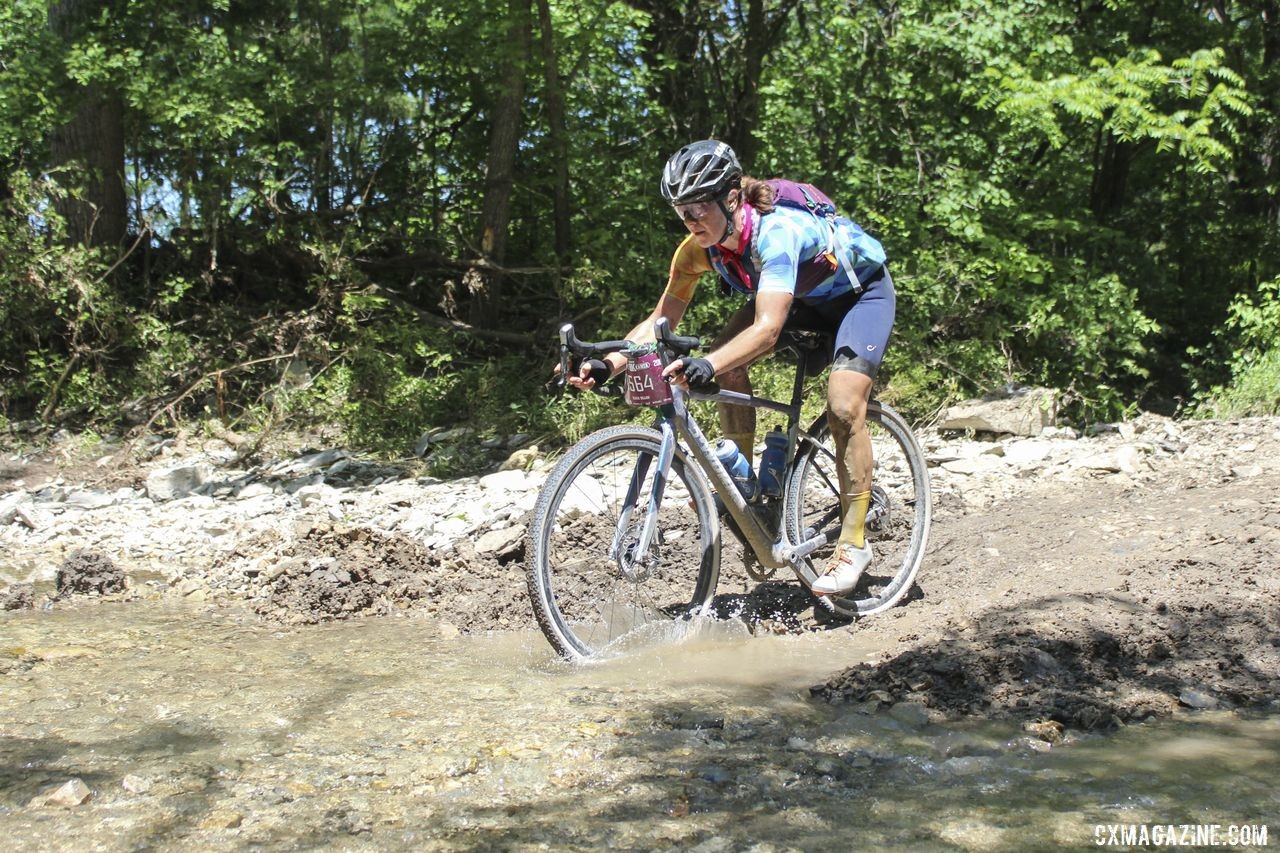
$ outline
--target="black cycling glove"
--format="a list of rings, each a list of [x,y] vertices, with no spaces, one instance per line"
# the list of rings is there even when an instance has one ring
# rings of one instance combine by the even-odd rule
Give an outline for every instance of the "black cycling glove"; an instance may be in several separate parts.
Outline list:
[[[584,362],[589,369],[589,378],[595,381],[596,385],[601,385],[608,381],[611,376],[612,371],[608,363],[599,359],[591,359]]]
[[[697,386],[706,385],[714,380],[715,370],[709,360],[704,358],[690,358],[685,360],[682,373],[691,386]]]

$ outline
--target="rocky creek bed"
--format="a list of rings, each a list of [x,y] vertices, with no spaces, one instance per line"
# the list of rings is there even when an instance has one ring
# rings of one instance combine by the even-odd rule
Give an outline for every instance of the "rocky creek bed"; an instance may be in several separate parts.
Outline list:
[[[728,553],[722,571],[718,612],[693,641],[592,669],[558,666],[535,628],[523,581],[525,523],[550,462],[519,440],[492,440],[493,472],[445,482],[424,475],[420,461],[377,462],[340,449],[279,448],[270,464],[240,469],[231,445],[186,439],[137,447],[76,441],[0,457],[0,829],[20,848],[296,848],[393,849],[666,847],[718,850],[862,846],[979,849],[1092,844],[1095,824],[1259,821],[1275,815],[1280,726],[1280,419],[1180,423],[1148,415],[1081,435],[1051,427],[1033,436],[982,439],[924,431],[936,506],[931,546],[915,591],[890,613],[851,624],[826,620],[794,582],[751,583]]]
[[[722,572],[720,610],[758,632],[842,631],[883,644],[883,658],[838,672],[812,690],[823,701],[856,703],[869,711],[907,703],[936,718],[989,717],[1048,723],[1046,738],[1063,728],[1103,729],[1183,707],[1268,707],[1280,694],[1280,419],[1182,423],[1146,414],[1131,423],[1104,425],[1083,436],[1050,425],[1035,436],[986,437],[929,431],[922,436],[932,466],[936,510],[930,551],[913,594],[891,613],[850,625],[823,618],[795,583],[752,584],[728,554]],[[87,452],[70,441],[40,453],[7,453],[0,469],[0,602],[6,608],[61,607],[69,596],[91,592],[103,600],[181,599],[200,605],[244,602],[264,619],[293,625],[401,612],[430,615],[450,634],[529,628],[533,625],[523,575],[525,524],[550,462],[517,438],[490,441],[494,472],[445,482],[421,474],[415,461],[381,464],[339,448],[291,454],[250,470],[233,467],[235,449],[221,441],[155,443],[144,450],[106,445]]]

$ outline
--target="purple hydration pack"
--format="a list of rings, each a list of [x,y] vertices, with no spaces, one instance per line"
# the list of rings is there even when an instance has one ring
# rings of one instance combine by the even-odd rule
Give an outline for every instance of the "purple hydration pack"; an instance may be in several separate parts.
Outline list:
[[[812,184],[795,182],[783,179],[776,178],[766,181],[774,191],[774,204],[805,210],[823,218],[836,216],[836,206],[828,196]]]

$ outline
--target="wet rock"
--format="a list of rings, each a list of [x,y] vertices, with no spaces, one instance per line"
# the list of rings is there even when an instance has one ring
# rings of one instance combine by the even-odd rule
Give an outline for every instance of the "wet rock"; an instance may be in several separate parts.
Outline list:
[[[1182,705],[1198,710],[1209,710],[1219,708],[1221,701],[1207,691],[1196,688],[1185,688],[1179,693],[1178,700]]]
[[[230,829],[240,827],[244,816],[237,812],[228,810],[215,810],[206,816],[200,823],[200,829],[211,830]]]
[[[992,757],[984,756],[965,756],[950,758],[941,763],[942,770],[950,775],[961,776],[972,775],[987,771],[993,767],[995,762]]]
[[[910,729],[922,729],[930,722],[930,715],[928,709],[923,704],[912,702],[899,702],[891,707],[888,712],[890,717]]]
[[[718,766],[705,767],[698,771],[698,775],[703,779],[714,784],[723,784],[732,780],[732,774],[725,767]]]
[[[31,649],[28,656],[36,661],[53,662],[83,658],[91,658],[98,657],[100,653],[96,650],[85,646],[66,645],[62,646],[39,647]]]
[[[56,575],[56,590],[59,597],[75,594],[109,594],[123,592],[126,588],[125,573],[107,555],[88,549],[80,549],[71,553],[63,562]]]
[[[694,711],[687,711],[681,713],[671,721],[671,728],[678,730],[723,730],[725,726],[725,717],[709,715],[704,712]]]
[[[1049,752],[1052,748],[1051,744],[1037,737],[1026,736],[1017,739],[1012,745],[1016,747],[1030,752],[1039,753]]]
[[[54,790],[41,794],[29,802],[28,808],[37,808],[54,807],[69,808],[81,805],[91,798],[92,792],[80,778],[73,778]]]
[[[1061,722],[1054,720],[1045,721],[1025,721],[1022,730],[1051,744],[1059,743],[1063,740],[1064,727]]]

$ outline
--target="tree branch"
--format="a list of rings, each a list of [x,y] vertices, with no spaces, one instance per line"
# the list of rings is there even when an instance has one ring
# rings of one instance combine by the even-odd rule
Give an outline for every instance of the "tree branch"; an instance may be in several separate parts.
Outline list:
[[[481,338],[533,347],[536,343],[536,337],[531,334],[522,334],[477,328],[469,324],[429,312],[412,304],[396,293],[380,285],[370,284],[363,291],[387,300],[390,304],[414,314],[420,319],[432,326],[448,329]]]

